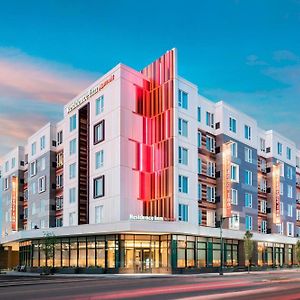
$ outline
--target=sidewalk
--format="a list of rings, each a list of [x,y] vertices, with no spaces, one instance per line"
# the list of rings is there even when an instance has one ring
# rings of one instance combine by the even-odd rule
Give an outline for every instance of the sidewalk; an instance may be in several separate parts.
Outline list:
[[[157,278],[161,277],[165,278],[170,277],[201,277],[205,278],[210,277],[220,277],[219,273],[213,273],[179,274],[171,274],[149,273],[142,273],[120,274],[67,274],[56,273],[47,277],[55,277],[78,278],[82,277],[87,278]],[[246,272],[248,271],[242,272],[224,272],[224,276],[238,276],[255,275],[276,274],[289,273],[300,272],[300,269],[282,269],[280,270],[254,271]],[[39,273],[22,272],[12,271],[7,271],[4,273],[0,274],[0,279],[2,275],[6,276],[27,277],[40,277]]]

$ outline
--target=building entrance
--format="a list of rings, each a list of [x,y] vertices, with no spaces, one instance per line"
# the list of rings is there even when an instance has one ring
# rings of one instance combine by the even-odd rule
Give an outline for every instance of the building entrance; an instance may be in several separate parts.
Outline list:
[[[150,248],[136,248],[135,251],[135,272],[140,273],[144,273],[151,272],[152,266],[152,252]]]

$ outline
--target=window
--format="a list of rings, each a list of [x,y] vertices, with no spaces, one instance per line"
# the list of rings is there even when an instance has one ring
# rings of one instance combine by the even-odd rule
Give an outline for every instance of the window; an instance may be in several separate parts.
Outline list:
[[[31,154],[32,156],[36,154],[36,142],[35,142],[31,144]]]
[[[247,125],[244,126],[244,131],[245,139],[250,140],[251,140],[251,127]]]
[[[260,139],[260,149],[262,152],[266,152],[266,143],[265,139],[261,138]]]
[[[236,133],[236,119],[231,117],[229,119],[229,130],[235,133]]]
[[[39,162],[40,168],[41,171],[45,170],[46,166],[46,160],[44,156],[43,158],[41,158]]]
[[[181,164],[188,165],[188,149],[184,148],[180,146],[178,149],[178,162]]]
[[[262,158],[260,160],[260,169],[262,172],[266,172],[267,164],[266,160]]]
[[[69,143],[69,154],[72,155],[76,153],[76,138],[72,139]]]
[[[215,178],[216,163],[209,161],[207,163],[207,176]]]
[[[69,167],[69,179],[72,179],[76,177],[76,163],[72,163],[74,164],[70,164]]]
[[[71,212],[70,214],[69,212],[69,224],[70,226],[75,225],[75,212]]]
[[[178,211],[178,220],[181,221],[188,222],[188,205],[183,204],[179,204]]]
[[[296,211],[296,220],[299,221],[300,221],[300,211],[298,208]]]
[[[97,169],[101,167],[103,167],[104,163],[104,152],[105,151],[101,150],[95,153],[95,168]]]
[[[100,142],[104,141],[105,137],[105,121],[103,120],[101,121],[97,124],[94,127],[94,144],[100,143]]]
[[[61,195],[60,197],[56,197],[56,210],[62,210],[63,208],[63,198]]]
[[[293,206],[289,204],[288,205],[288,217],[293,217]]]
[[[9,179],[8,178],[4,178],[4,188],[3,186],[4,189],[2,190],[7,190],[9,187]]]
[[[95,112],[96,110],[96,115],[98,115],[104,111],[104,97],[103,95],[101,96],[100,97],[96,99],[95,104],[96,102],[96,107]]]
[[[56,219],[56,227],[62,227],[63,225],[63,219],[64,218],[60,217]]]
[[[238,205],[238,191],[235,189],[231,189],[231,204],[236,205]]]
[[[246,215],[245,222],[245,226],[247,232],[247,230],[251,231],[253,227],[252,218],[252,216]]]
[[[198,158],[198,174],[201,174],[202,172],[202,162],[201,158]]]
[[[76,188],[74,187],[72,188],[70,188],[69,191],[69,203],[72,204],[76,202]]]
[[[198,208],[198,225],[202,225],[202,209],[200,208]]]
[[[188,194],[188,177],[181,175],[179,175],[179,179],[178,188],[179,192]]]
[[[252,174],[253,175],[251,171],[247,170],[245,170],[245,181],[244,183],[248,185],[252,185],[252,176],[253,178]]]
[[[284,235],[283,234],[284,228],[283,223],[279,223],[281,224],[277,224],[277,230],[278,234]]]
[[[286,150],[287,159],[290,160],[291,160],[292,152],[291,148],[287,147]]]
[[[186,137],[188,136],[188,122],[186,120],[179,118],[178,121],[178,131],[179,135]]]
[[[267,189],[267,180],[263,178],[261,178],[260,181],[260,186],[259,187],[260,191],[264,192],[265,193]]]
[[[284,189],[283,182],[280,182],[280,195],[283,195],[284,193]]]
[[[178,106],[184,109],[188,109],[188,94],[185,92],[181,90],[179,90],[178,95]]]
[[[206,211],[207,215],[207,226],[211,227],[215,227],[215,217],[216,219],[215,211],[211,210],[208,210]]]
[[[288,166],[287,167],[287,178],[292,180],[293,178],[293,171],[292,167]]]
[[[263,220],[262,219],[261,226],[261,233],[262,233],[266,234],[267,232],[267,221]]]
[[[296,167],[299,168],[300,168],[300,157],[297,156],[296,159]]]
[[[57,135],[57,145],[58,145],[62,144],[63,140],[63,131],[62,130],[58,132]]]
[[[284,215],[284,203],[282,202],[280,202],[280,214],[283,215]]]
[[[232,212],[231,217],[229,219],[229,228],[235,230],[239,230],[239,214],[235,212]]]
[[[206,125],[212,128],[214,128],[214,114],[209,112],[206,112]]]
[[[69,131],[71,132],[76,129],[76,114],[75,114],[71,116],[69,120],[70,120],[70,126],[69,130],[70,129]]]
[[[37,210],[36,212],[36,204],[34,203],[32,203],[32,215],[36,214]]]
[[[98,224],[103,222],[103,205],[98,205],[100,206],[95,206],[95,224]]]
[[[294,224],[290,222],[287,222],[287,236],[292,236],[290,237],[294,236]]]
[[[201,107],[197,107],[197,121],[200,122],[201,122]]]
[[[105,179],[104,175],[103,175],[99,177],[94,179],[94,198],[96,198],[103,197],[105,193]]]
[[[232,142],[230,145],[231,149],[231,156],[236,158],[237,156],[237,143],[236,142]]]
[[[59,174],[61,175],[57,175],[56,178],[56,187],[59,188],[63,187],[63,174]]]
[[[235,164],[231,164],[231,181],[235,182],[239,182],[239,166]]]
[[[207,199],[205,199],[209,202],[215,203],[213,202],[215,202],[216,188],[213,186],[211,186],[207,185]]]
[[[45,145],[46,141],[45,140],[45,136],[42,136],[40,139],[40,150],[44,150],[45,149]]]
[[[252,194],[248,193],[245,193],[245,207],[252,208]]]
[[[252,149],[250,149],[246,147],[245,148],[245,161],[251,163],[253,162],[253,153]]]
[[[278,142],[277,145],[277,153],[278,155],[282,155],[282,144]]]
[[[31,177],[36,175],[37,170],[37,166],[36,161],[34,161],[30,163],[30,175]]]
[[[206,137],[206,149],[211,152],[214,153],[215,153],[215,147],[216,145],[215,138],[208,135]]]
[[[290,185],[288,185],[288,198],[293,198],[293,187]]]
[[[47,177],[43,176],[39,178],[38,181],[38,193],[40,193],[45,192],[46,188],[46,178]]]
[[[6,161],[5,164],[5,172],[8,172],[9,170],[9,161]]]
[[[198,200],[202,200],[202,184],[198,182]]]
[[[267,209],[267,201],[265,200],[261,200],[260,203],[260,210],[262,213],[266,213]]]
[[[13,157],[11,161],[11,168],[13,169],[15,167],[16,161],[15,157]]]
[[[197,144],[198,148],[201,148],[202,146],[202,134],[199,130],[197,133]]]

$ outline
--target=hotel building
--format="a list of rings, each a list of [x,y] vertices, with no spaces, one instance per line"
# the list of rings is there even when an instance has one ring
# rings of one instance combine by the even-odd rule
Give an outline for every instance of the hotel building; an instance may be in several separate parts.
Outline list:
[[[300,231],[300,151],[294,142],[272,130],[266,131],[259,127],[256,120],[230,106],[222,101],[215,103],[198,94],[198,87],[178,75],[176,49],[172,49],[140,72],[121,64],[117,65],[67,104],[64,108],[64,119],[57,124],[48,124],[29,138],[25,146],[16,148],[4,157],[2,169],[2,200],[3,222],[1,243],[6,247],[19,251],[19,263],[34,271],[46,265],[55,267],[57,272],[199,272],[218,270],[221,262],[220,226],[222,221],[224,244],[224,266],[229,268],[245,265],[243,238],[246,230],[252,231],[255,244],[252,264],[259,266],[291,266],[296,263],[295,247]],[[45,234],[53,234],[55,238],[55,249],[53,257],[46,259],[42,245]]]

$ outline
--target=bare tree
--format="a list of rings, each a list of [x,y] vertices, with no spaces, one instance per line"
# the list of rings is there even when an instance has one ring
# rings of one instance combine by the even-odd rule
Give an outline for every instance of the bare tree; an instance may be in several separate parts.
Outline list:
[[[42,241],[41,248],[44,253],[45,257],[45,265],[43,271],[44,274],[49,274],[50,272],[49,273],[48,261],[51,259],[53,259],[55,250],[56,238],[54,234],[55,233],[48,232],[44,232],[44,237]]]

